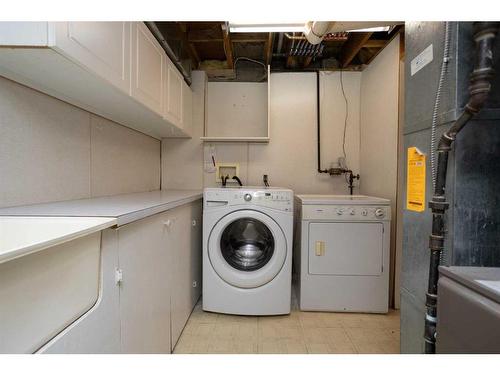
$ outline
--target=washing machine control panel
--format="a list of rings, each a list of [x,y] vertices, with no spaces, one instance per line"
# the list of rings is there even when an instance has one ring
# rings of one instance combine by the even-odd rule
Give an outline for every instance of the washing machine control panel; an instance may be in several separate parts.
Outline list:
[[[206,189],[204,195],[205,207],[212,207],[219,204],[230,205],[254,205],[272,208],[285,211],[293,211],[293,191],[286,189],[265,189],[259,190],[255,189],[247,190],[243,188],[222,188],[220,189]]]
[[[320,220],[361,221],[379,221],[390,220],[390,206],[361,206],[339,205],[302,205],[302,219],[307,220],[313,219]]]

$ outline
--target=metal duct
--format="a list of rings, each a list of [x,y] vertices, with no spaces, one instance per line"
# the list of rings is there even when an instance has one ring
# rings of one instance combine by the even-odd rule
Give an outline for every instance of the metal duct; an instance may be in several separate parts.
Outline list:
[[[189,73],[185,69],[182,65],[178,58],[171,48],[161,32],[156,25],[156,22],[145,22],[146,25],[153,34],[160,44],[165,51],[167,55],[173,63],[183,76],[185,81],[189,85],[191,85],[192,81]]]

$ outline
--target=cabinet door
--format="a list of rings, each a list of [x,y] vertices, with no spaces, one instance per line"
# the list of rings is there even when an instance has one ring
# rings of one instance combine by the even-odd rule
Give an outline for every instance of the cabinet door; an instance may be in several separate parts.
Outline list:
[[[111,353],[109,354],[120,353],[120,322],[119,299],[119,289],[115,279],[115,272],[118,267],[118,253],[117,230],[109,229],[102,232],[101,253],[101,268],[99,297],[95,305],[87,312],[47,344],[40,349],[39,353],[74,353],[78,354],[85,353]]]
[[[55,44],[53,48],[60,52],[78,64],[83,66],[128,94],[130,87],[130,23],[126,22],[58,22],[54,23],[55,29]]]
[[[201,206],[198,202],[180,207],[168,213],[170,222],[172,222],[167,241],[172,249],[172,285],[176,285],[171,294],[172,347],[174,347],[178,340],[196,302],[199,298],[201,289]]]
[[[131,95],[137,100],[160,115],[162,115],[163,103],[164,79],[164,67],[166,56],[164,51],[144,23],[135,21],[132,25],[132,76]]]
[[[126,225],[118,229],[119,233],[119,261],[123,276],[120,292],[121,330],[122,352],[127,353],[170,353],[170,325],[169,252],[162,240],[163,227],[160,215],[157,215]]]
[[[164,117],[175,125],[181,128],[182,121],[183,99],[182,86],[184,82],[182,76],[170,60],[165,63],[167,76],[166,85],[165,110]]]
[[[190,87],[185,83],[187,82],[182,81],[182,126],[183,130],[190,134],[192,127],[192,91]]]

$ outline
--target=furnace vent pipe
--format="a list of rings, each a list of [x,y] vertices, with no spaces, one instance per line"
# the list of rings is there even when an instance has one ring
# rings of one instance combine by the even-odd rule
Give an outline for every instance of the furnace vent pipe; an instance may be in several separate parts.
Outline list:
[[[449,151],[458,134],[468,122],[472,118],[482,109],[491,89],[491,81],[494,75],[493,62],[493,46],[500,24],[496,22],[475,22],[473,28],[473,38],[476,45],[475,62],[473,71],[470,76],[470,83],[469,87],[470,97],[463,113],[448,130],[442,135],[438,144],[438,154],[436,178],[436,182],[432,199],[429,203],[433,216],[432,223],[432,233],[429,240],[430,258],[428,288],[426,295],[426,310],[424,338],[425,342],[425,354],[435,354],[437,311],[437,301],[438,269],[440,262],[441,253],[444,249],[444,237],[445,229],[444,216],[449,206],[445,196],[446,177]]]

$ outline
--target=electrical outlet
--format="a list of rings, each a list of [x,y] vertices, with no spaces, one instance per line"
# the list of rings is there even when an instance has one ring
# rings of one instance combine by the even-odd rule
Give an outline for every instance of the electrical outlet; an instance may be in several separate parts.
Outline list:
[[[221,176],[229,176],[230,180],[233,176],[238,176],[239,178],[239,163],[217,163],[216,168],[217,168],[216,175],[216,182],[222,182]]]

